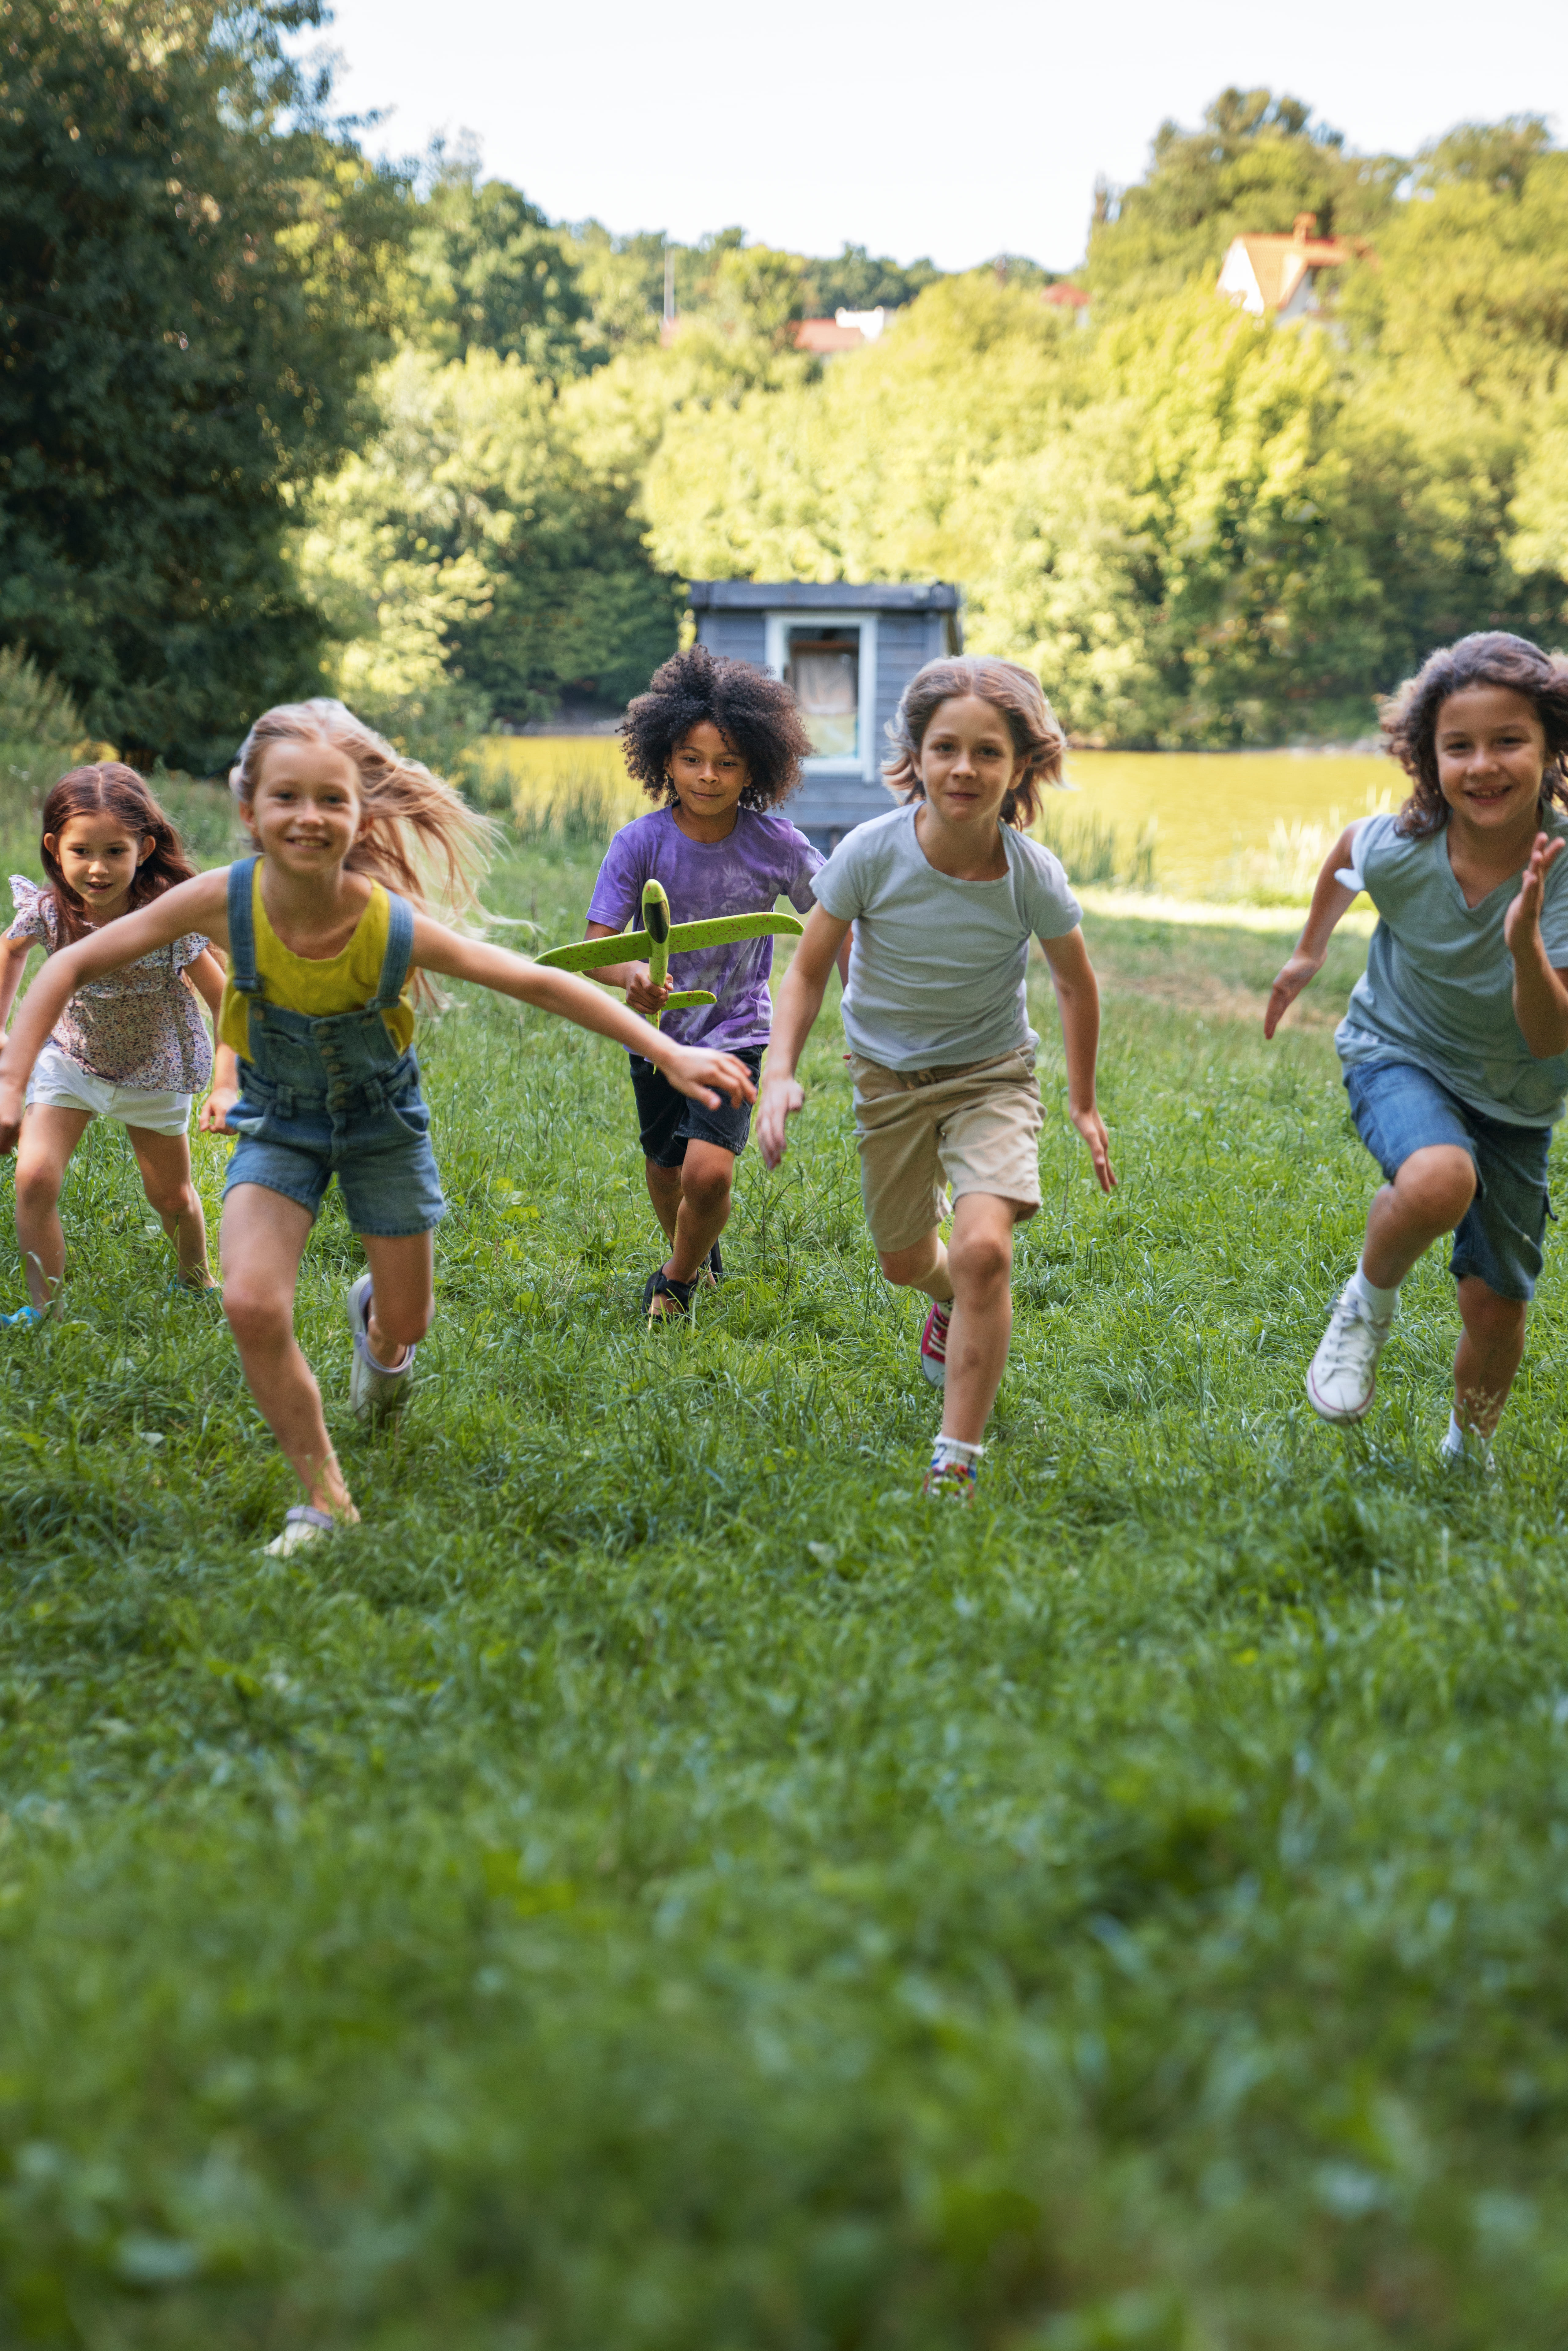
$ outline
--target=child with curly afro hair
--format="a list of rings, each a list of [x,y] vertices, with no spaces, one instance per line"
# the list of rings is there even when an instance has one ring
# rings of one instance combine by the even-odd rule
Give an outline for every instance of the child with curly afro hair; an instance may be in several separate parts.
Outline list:
[[[781,894],[803,914],[815,904],[811,880],[823,860],[803,834],[775,810],[798,784],[810,742],[788,685],[767,673],[695,644],[667,660],[630,706],[622,730],[628,768],[659,806],[615,836],[590,900],[588,937],[617,935],[640,914],[644,883],[654,878],[664,886],[674,924],[772,911]],[[651,1061],[633,1052],[630,1059],[649,1195],[670,1250],[644,1287],[643,1305],[653,1322],[683,1316],[699,1282],[714,1283],[723,1272],[718,1242],[730,1211],[735,1164],[749,1135],[749,1104],[703,1106],[676,1092]],[[660,1012],[672,991],[711,990],[714,1003],[670,1011],[665,1025],[682,1043],[725,1050],[758,1075],[770,1031],[772,939],[760,936],[671,957],[667,980],[654,987],[644,958],[599,969],[596,978],[624,990],[630,1008],[644,1014]]]

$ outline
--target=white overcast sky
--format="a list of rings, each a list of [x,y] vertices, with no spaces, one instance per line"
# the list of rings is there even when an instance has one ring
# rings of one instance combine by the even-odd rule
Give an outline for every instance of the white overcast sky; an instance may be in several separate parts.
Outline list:
[[[614,230],[659,229],[685,242],[732,223],[758,240],[826,256],[848,239],[905,261],[922,253],[956,268],[1009,249],[1065,269],[1082,257],[1096,174],[1122,183],[1139,177],[1163,118],[1191,125],[1227,83],[1290,91],[1362,149],[1409,152],[1458,121],[1540,112],[1568,133],[1568,0],[1318,0],[1311,9],[1249,0],[792,0],[768,7],[656,8],[638,0],[337,0],[326,44],[340,54],[339,105],[388,112],[368,143],[398,155],[422,152],[434,132],[474,135],[487,173],[514,181],[553,218],[599,217]]]

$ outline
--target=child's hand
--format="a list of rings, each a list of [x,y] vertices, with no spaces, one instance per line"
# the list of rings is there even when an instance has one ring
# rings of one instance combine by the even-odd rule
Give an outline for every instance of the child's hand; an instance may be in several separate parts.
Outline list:
[[[1265,1040],[1271,1040],[1285,1011],[1322,968],[1326,956],[1308,954],[1298,948],[1287,961],[1273,983],[1264,1018]]]
[[[655,987],[651,981],[649,967],[645,963],[628,967],[628,976],[625,991],[627,1004],[632,1010],[648,1016],[660,1012],[672,990],[672,984],[668,977]]]
[[[1544,877],[1567,844],[1561,839],[1552,841],[1545,833],[1537,833],[1518,893],[1504,919],[1504,941],[1511,955],[1526,949],[1530,934],[1537,934],[1543,900]]]
[[[25,1106],[25,1089],[11,1080],[0,1080],[0,1157],[8,1156],[15,1150]]]
[[[667,1060],[661,1056],[663,1072],[676,1090],[711,1108],[716,1108],[721,1092],[733,1103],[756,1100],[757,1087],[745,1065],[730,1055],[713,1050],[674,1046]]]
[[[803,1107],[804,1096],[802,1086],[792,1077],[768,1075],[763,1085],[757,1123],[757,1140],[764,1163],[770,1169],[777,1168],[785,1155],[787,1119]]]
[[[1071,1121],[1089,1150],[1097,1181],[1103,1192],[1107,1194],[1116,1186],[1117,1179],[1110,1160],[1108,1136],[1103,1119],[1096,1108],[1086,1110],[1069,1110]]]
[[[198,1119],[199,1131],[207,1134],[225,1134],[234,1132],[227,1125],[227,1115],[240,1098],[238,1089],[214,1084],[202,1105]]]

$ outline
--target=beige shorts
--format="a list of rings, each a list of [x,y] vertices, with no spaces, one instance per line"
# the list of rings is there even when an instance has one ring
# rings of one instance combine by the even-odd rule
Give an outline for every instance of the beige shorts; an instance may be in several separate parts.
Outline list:
[[[873,1242],[884,1253],[909,1248],[939,1224],[946,1211],[945,1187],[956,1200],[967,1193],[988,1193],[1016,1202],[1025,1217],[1040,1205],[1038,1139],[1044,1118],[1030,1047],[982,1063],[925,1071],[897,1072],[856,1055],[851,1056],[864,1204]]]

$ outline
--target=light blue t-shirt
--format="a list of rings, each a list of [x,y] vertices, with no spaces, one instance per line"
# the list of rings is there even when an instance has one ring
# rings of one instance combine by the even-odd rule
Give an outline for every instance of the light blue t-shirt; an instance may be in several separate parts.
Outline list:
[[[1406,838],[1393,815],[1367,819],[1356,831],[1354,870],[1379,914],[1364,976],[1357,983],[1334,1042],[1346,1067],[1388,1060],[1409,1061],[1427,1071],[1470,1108],[1507,1124],[1536,1126],[1554,1123],[1562,1115],[1568,1089],[1568,1054],[1533,1058],[1516,1019],[1512,1004],[1513,964],[1503,939],[1504,919],[1520,888],[1519,875],[1502,882],[1474,907],[1468,906],[1449,861],[1448,826],[1421,838]],[[1568,970],[1568,853],[1559,857],[1546,876],[1540,931],[1552,967]],[[1543,813],[1541,829],[1552,837],[1568,837],[1568,818],[1553,808]]]
[[[1082,912],[1055,855],[1007,825],[998,827],[1009,871],[995,882],[959,881],[939,872],[927,862],[915,832],[916,803],[862,824],[845,837],[813,880],[816,900],[838,921],[853,924],[853,941],[841,1018],[852,1051],[890,1070],[904,1071],[979,1063],[1039,1042],[1026,1018],[1025,981],[1030,939],[1062,936],[1078,926]]]

